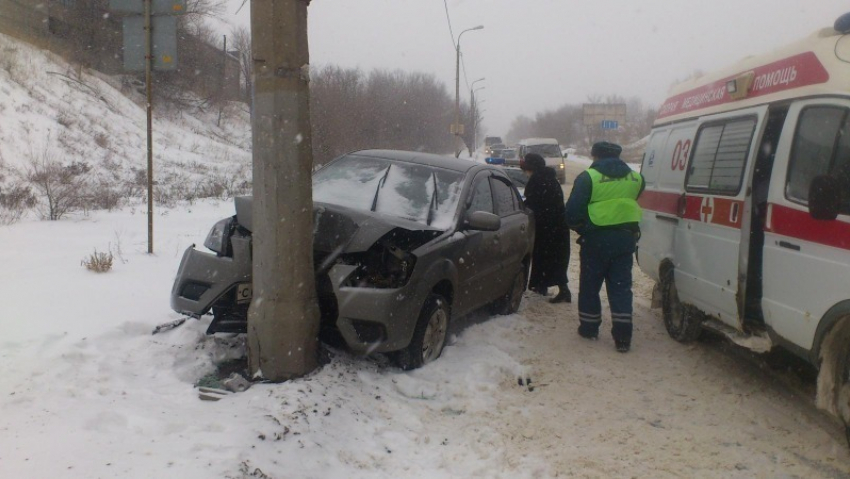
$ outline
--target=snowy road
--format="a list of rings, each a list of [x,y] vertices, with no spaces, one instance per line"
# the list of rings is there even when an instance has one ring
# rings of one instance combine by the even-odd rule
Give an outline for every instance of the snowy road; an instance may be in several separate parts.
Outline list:
[[[839,427],[814,409],[807,384],[789,388],[784,379],[756,362],[742,361],[718,340],[682,345],[668,338],[657,312],[648,309],[651,282],[637,274],[636,331],[631,353],[615,353],[607,321],[598,342],[578,338],[576,304],[552,305],[530,294],[518,315],[488,319],[479,315],[457,319],[457,332],[440,360],[418,371],[403,372],[388,365],[384,358],[356,358],[334,351],[331,362],[308,378],[277,385],[258,385],[214,403],[199,401],[194,383],[218,361],[243,353],[239,339],[204,336],[209,317],[152,337],[153,326],[179,317],[168,306],[169,289],[183,249],[193,242],[199,244],[215,220],[233,213],[231,202],[207,203],[161,212],[157,219],[157,256],[145,255],[145,216],[131,209],[50,223],[35,221],[0,227],[0,283],[0,332],[0,477],[429,477],[850,477],[850,458]],[[113,271],[100,276],[83,269],[79,261],[94,249],[122,251]],[[577,293],[577,251],[574,247],[570,284]]]

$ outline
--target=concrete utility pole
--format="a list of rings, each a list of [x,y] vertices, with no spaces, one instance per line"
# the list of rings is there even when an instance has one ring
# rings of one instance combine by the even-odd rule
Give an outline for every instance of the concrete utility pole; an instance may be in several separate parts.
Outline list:
[[[480,30],[484,28],[483,24],[475,27],[464,30],[458,35],[456,46],[456,87],[455,110],[455,117],[454,124],[452,128],[452,132],[456,137],[456,144],[457,144],[455,156],[459,158],[462,148],[462,140],[463,130],[460,121],[460,101],[459,97],[460,87],[459,79],[460,75],[460,55],[461,57],[460,41],[463,34],[469,31]]]
[[[309,58],[307,32],[307,11],[310,0],[251,0],[254,75],[253,90],[253,297],[248,316],[248,347],[251,373],[278,382],[302,376],[317,368],[319,313],[315,289],[312,246],[313,219],[311,174],[312,170],[311,127],[309,109]]]

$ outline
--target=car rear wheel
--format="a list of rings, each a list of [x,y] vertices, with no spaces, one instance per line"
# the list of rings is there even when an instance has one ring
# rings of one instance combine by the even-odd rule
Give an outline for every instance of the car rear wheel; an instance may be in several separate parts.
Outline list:
[[[425,301],[415,328],[413,336],[409,345],[395,354],[395,360],[399,367],[405,370],[410,370],[418,368],[435,360],[440,356],[445,345],[451,313],[450,305],[444,297],[432,292]]]
[[[515,277],[510,288],[503,297],[499,298],[493,305],[493,311],[495,314],[506,315],[514,314],[518,311],[522,300],[523,294],[527,288],[528,269],[524,264]]]
[[[674,269],[670,268],[663,273],[661,286],[662,296],[662,310],[665,327],[669,335],[674,339],[681,342],[691,342],[700,336],[702,328],[702,315],[696,308],[690,305],[683,304],[679,299],[674,277]]]

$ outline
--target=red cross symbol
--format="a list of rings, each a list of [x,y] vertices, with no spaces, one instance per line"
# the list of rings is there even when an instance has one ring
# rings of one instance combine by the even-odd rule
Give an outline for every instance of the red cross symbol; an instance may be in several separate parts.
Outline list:
[[[714,207],[714,199],[711,197],[704,197],[701,204],[700,211],[700,217],[701,221],[708,223],[712,222]]]

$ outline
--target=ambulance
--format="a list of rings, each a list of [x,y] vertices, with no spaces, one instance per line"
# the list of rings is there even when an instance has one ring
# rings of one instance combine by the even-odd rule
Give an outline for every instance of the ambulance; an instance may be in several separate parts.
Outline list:
[[[643,157],[642,171],[647,187],[639,199],[643,212],[637,260],[642,270],[657,282],[652,301],[661,308],[668,335],[679,341],[693,341],[705,327],[720,332],[741,345],[763,353],[780,346],[819,368],[817,405],[850,425],[850,13],[828,27],[795,44],[766,55],[746,58],[729,69],[676,85],[660,109]]]

